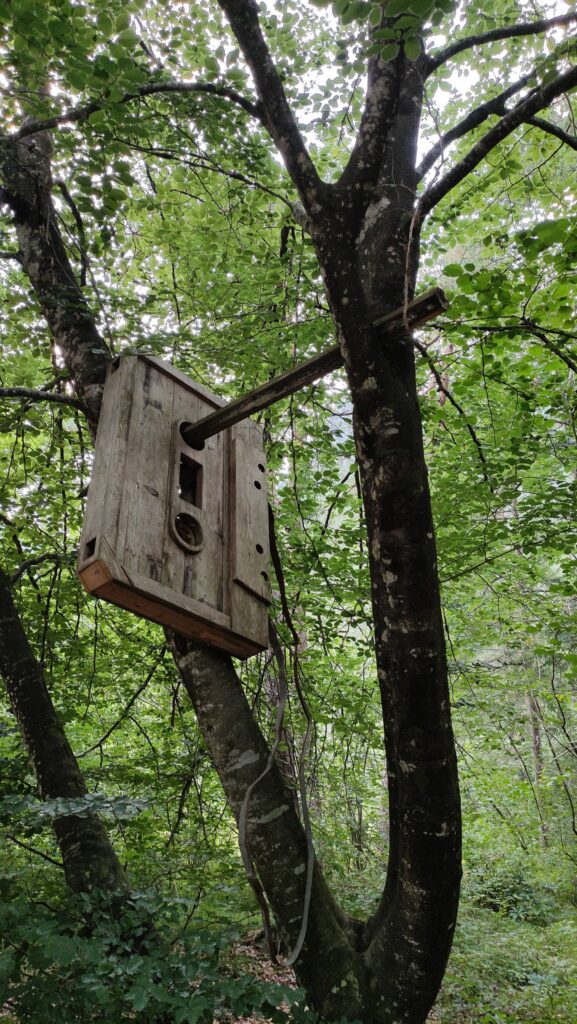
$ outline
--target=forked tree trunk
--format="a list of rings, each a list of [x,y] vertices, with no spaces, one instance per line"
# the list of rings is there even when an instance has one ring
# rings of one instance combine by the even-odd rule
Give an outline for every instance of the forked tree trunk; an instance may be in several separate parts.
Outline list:
[[[410,339],[400,334],[381,347],[372,317],[400,305],[413,286],[416,259],[407,257],[414,190],[414,152],[420,102],[420,79],[403,64],[385,70],[378,65],[361,140],[337,186],[323,185],[305,161],[288,156],[288,166],[297,177],[305,166],[305,182],[299,182],[348,374],[355,414],[354,427],[368,530],[377,665],[385,722],[390,810],[390,846],[386,887],[375,916],[364,924],[342,913],[315,863],[309,907],[306,903],[307,841],[276,765],[262,776],[270,756],[229,659],[177,637],[171,638],[175,657],[233,812],[239,816],[248,787],[258,782],[247,809],[247,840],[255,866],[278,922],[291,948],[298,940],[305,913],[308,927],[295,970],[316,1008],[328,1018],[360,1018],[368,1024],[423,1024],[442,978],[454,929],[459,882],[459,805],[445,669],[443,633],[435,568],[435,549]],[[56,224],[50,196],[49,146],[45,137],[4,147],[0,159],[5,198],[14,212],[22,263],[95,425],[108,354],[74,278]],[[244,4],[224,5],[249,57],[242,21],[247,11],[254,43],[254,7]],[[281,101],[270,115],[269,129],[274,133],[286,114]],[[21,714],[25,737],[30,735],[29,706]],[[95,850],[84,844],[84,856],[93,857]],[[31,672],[29,686],[40,682]]]
[[[298,940],[304,915],[308,927],[295,969],[316,1008],[329,1018],[360,1018],[367,1024],[423,1024],[441,982],[454,931],[460,878],[460,816],[455,754],[451,726],[434,536],[411,341],[402,331],[382,343],[372,324],[375,314],[387,313],[411,297],[416,277],[420,220],[513,130],[577,83],[576,67],[531,89],[510,111],[503,105],[529,81],[528,77],[474,111],[449,135],[457,140],[495,113],[500,119],[416,202],[416,150],[425,78],[453,54],[488,40],[517,34],[514,25],[495,36],[491,31],[411,63],[402,48],[391,62],[370,59],[366,99],[353,150],[337,183],[322,182],[303,140],[259,24],[258,4],[251,0],[218,0],[242,51],[258,92],[258,103],[239,102],[268,131],[300,195],[323,277],[348,377],[354,411],[354,430],[368,536],[377,670],[383,709],[389,797],[390,845],[385,888],[376,914],[366,923],[351,920],[339,908],[315,863],[308,908],[306,903],[307,841],[277,766],[268,767],[269,752],[229,659],[174,636],[170,643],[232,809],[238,817],[246,808],[246,837],[255,866],[279,924],[291,947]],[[3,142],[0,146],[2,197],[13,210],[24,267],[95,426],[108,354],[72,273],[51,209],[49,139],[40,132],[26,143]],[[18,714],[31,744],[30,707],[25,703]],[[430,168],[446,144],[441,140],[424,166]],[[41,691],[37,674],[31,671],[26,685]],[[53,748],[65,749],[56,730]],[[573,14],[552,21],[565,25]]]

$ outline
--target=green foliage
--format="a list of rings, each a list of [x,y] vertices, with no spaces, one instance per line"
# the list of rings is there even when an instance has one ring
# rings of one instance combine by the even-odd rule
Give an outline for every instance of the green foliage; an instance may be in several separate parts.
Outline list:
[[[532,875],[526,861],[520,854],[513,858],[500,859],[496,862],[484,861],[469,869],[466,879],[466,893],[475,905],[508,915],[516,921],[525,921],[538,925],[548,925],[558,912],[558,906],[555,899],[555,888]]]
[[[178,1024],[206,1024],[227,1011],[237,1016],[259,1015],[278,1023],[293,1021],[297,1024],[314,1024],[315,1017],[306,1010],[300,992],[257,981],[252,975],[234,976],[219,968],[219,957],[231,939],[188,929],[186,900],[175,904],[148,893],[133,892],[129,898],[94,892],[54,909],[18,895],[0,906],[0,1004],[9,999],[10,1012],[30,1024],[60,1024],[64,1021],[129,1021],[156,1022],[161,1016]]]
[[[577,300],[574,159],[552,138],[525,125],[437,208],[425,227],[419,287],[442,283],[452,302],[446,317],[419,335],[463,413],[440,396],[426,361],[416,361],[433,494],[466,825],[465,908],[439,1013],[446,1024],[573,1024],[577,1017],[574,885],[577,592],[575,313]],[[31,565],[14,582],[15,597],[92,794],[71,809],[103,813],[132,882],[141,893],[121,923],[100,904],[64,903],[51,820],[72,805],[55,800],[39,805],[29,764],[8,707],[0,716],[0,792],[6,841],[1,867],[13,904],[1,908],[2,977],[23,1021],[148,1020],[168,1009],[191,1021],[222,1010],[282,1016],[281,998],[249,979],[222,976],[220,931],[255,924],[257,911],[238,856],[235,827],[159,630],[82,594],[73,571],[90,463],[90,438],[77,411],[6,401],[0,419],[2,565],[11,573],[49,551],[57,560]],[[251,79],[213,4],[179,5],[168,19],[165,5],[96,1],[17,0],[0,5],[4,117],[9,126],[20,123],[24,107],[36,117],[54,115],[91,98],[101,106],[87,121],[55,133],[53,180],[66,182],[75,209],[55,190],[58,213],[76,267],[89,262],[85,293],[116,351],[151,351],[229,398],[335,343],[310,239],[292,220],[293,193],[259,126],[249,129],[243,113],[216,96],[158,96],[132,105],[119,102],[146,81],[176,77],[222,83],[252,96]],[[265,422],[273,502],[290,606],[301,641],[296,665],[317,725],[307,776],[317,852],[346,909],[363,917],[373,911],[384,881],[389,828],[378,689],[374,666],[367,555],[345,376],[337,375],[268,411]],[[548,6],[404,1],[381,3],[266,4],[264,30],[322,175],[331,180],[341,171],[358,122],[367,55],[418,60],[421,37],[429,48],[504,22],[550,13]],[[422,143],[424,151],[475,106],[539,63],[554,67],[564,41],[538,35],[463,54],[429,80]],[[2,261],[0,319],[1,384],[41,387],[55,380],[46,329],[16,262]],[[279,673],[264,655],[241,667],[243,683],[266,734],[273,735]],[[292,787],[302,747],[304,718],[292,693],[279,761]],[[461,159],[486,126],[453,145],[445,160]],[[295,666],[278,599],[272,609]],[[5,218],[1,248],[13,247],[12,223]],[[550,117],[571,125],[561,104]],[[48,66],[50,90],[37,94]],[[193,909],[194,931],[183,927]],[[148,931],[153,917],[162,938]]]
[[[472,908],[465,903],[460,916],[452,958],[435,1012],[440,1024],[480,1024],[561,1024],[573,1024],[577,1011],[576,961],[575,956],[577,932],[575,919],[544,928]]]

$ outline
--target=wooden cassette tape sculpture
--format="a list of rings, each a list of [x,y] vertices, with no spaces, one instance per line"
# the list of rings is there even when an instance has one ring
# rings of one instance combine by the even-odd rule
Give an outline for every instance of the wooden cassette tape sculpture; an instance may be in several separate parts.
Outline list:
[[[244,659],[268,647],[268,607],[270,603],[267,487],[261,428],[248,418],[194,445],[185,440],[195,423],[225,405],[224,401],[171,366],[149,356],[125,356],[111,363],[105,389],[77,569],[86,590],[151,620]]]

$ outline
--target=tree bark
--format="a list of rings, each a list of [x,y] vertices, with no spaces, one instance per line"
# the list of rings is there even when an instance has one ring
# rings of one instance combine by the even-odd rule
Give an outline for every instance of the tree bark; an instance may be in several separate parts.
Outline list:
[[[54,340],[73,379],[78,396],[89,410],[89,426],[95,434],[107,367],[111,357],[107,346],[100,334],[77,281],[59,230],[56,213],[52,202],[51,145],[49,134],[45,132],[15,142],[9,139],[0,140],[0,198],[12,210],[19,249],[21,265],[33,288]]]
[[[14,143],[0,139],[0,165],[1,197],[13,212],[22,268],[29,278],[57,345],[75,382],[77,392],[87,409],[92,430],[96,428],[109,352],[95,325],[78,285],[59,231],[51,196],[50,143],[46,133]],[[41,799],[83,797],[88,790],[47,688],[42,670],[29,645],[11,593],[9,579],[0,571],[0,671],[5,681],[10,701],[35,771]],[[98,815],[85,816],[69,815],[55,819],[54,830],[61,850],[67,883],[73,891],[89,890],[94,887],[111,890],[126,889],[126,877]]]
[[[11,592],[10,581],[0,569],[0,673],[4,679],[13,712],[18,722],[36,775],[40,797],[44,800],[56,798],[81,798],[87,794],[86,785],[46,686],[43,671],[35,657],[26,637]],[[65,815],[54,820],[54,829],[62,856],[66,880],[73,892],[87,891],[94,887],[110,891],[124,890],[127,879],[100,820],[93,812],[82,815]]]

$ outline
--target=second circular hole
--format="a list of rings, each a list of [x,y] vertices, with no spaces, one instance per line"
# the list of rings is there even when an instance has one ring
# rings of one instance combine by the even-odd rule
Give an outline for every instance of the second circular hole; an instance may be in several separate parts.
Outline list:
[[[181,513],[175,517],[174,526],[176,532],[183,544],[190,548],[198,549],[202,546],[203,540],[203,536],[201,524],[192,516],[186,513]]]

